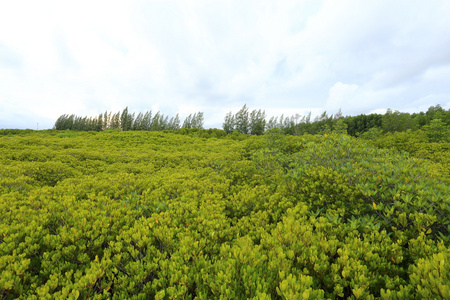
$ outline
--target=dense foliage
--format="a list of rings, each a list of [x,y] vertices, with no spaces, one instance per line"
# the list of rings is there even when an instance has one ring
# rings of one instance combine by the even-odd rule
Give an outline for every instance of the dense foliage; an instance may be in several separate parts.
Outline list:
[[[178,131],[152,132],[119,131],[87,132],[61,131],[11,131],[0,134],[0,297],[7,299],[23,298],[170,299],[247,299],[334,299],[351,297],[357,299],[450,299],[450,238],[450,190],[447,169],[442,165],[449,153],[444,143],[430,143],[424,131],[422,140],[412,143],[414,155],[403,151],[410,146],[401,143],[402,136],[390,135],[383,140],[363,140],[341,134],[290,136],[275,128],[262,136],[243,135],[236,131],[228,135],[219,130],[182,129]],[[433,160],[417,158],[424,152]]]
[[[131,131],[129,130],[147,131],[177,130],[181,128],[194,128],[203,129],[204,117],[202,112],[191,114],[186,117],[182,125],[180,125],[180,119],[178,115],[169,119],[169,117],[164,115],[159,112],[153,113],[151,110],[144,113],[141,112],[137,114],[129,112],[128,107],[126,107],[122,112],[118,112],[114,114],[110,112],[101,113],[98,117],[83,117],[74,115],[62,114],[56,121],[53,129],[60,130],[93,131],[99,131],[113,129],[119,129],[123,131]]]
[[[285,134],[294,135],[313,134],[327,134],[331,132],[346,133],[352,136],[374,140],[383,134],[400,132],[422,130],[426,132],[430,142],[450,142],[450,110],[445,110],[439,105],[429,107],[428,111],[412,114],[399,112],[388,109],[384,115],[378,114],[351,116],[344,117],[340,109],[335,115],[329,115],[325,112],[311,120],[311,113],[303,117],[298,114],[291,116],[272,117],[267,121],[265,110],[250,110],[245,104],[236,114],[229,112],[225,117],[222,127],[226,134],[230,134],[235,131],[242,134],[261,135],[273,129],[278,128]],[[200,112],[187,116],[182,124],[178,115],[170,119],[159,112],[154,114],[150,111],[143,113],[130,113],[127,106],[122,112],[114,113],[106,112],[96,117],[86,117],[64,114],[57,119],[53,129],[60,130],[91,131],[115,130],[130,131],[177,131],[181,129],[203,129],[204,114]]]
[[[247,134],[260,135],[274,128],[280,128],[284,134],[296,135],[311,134],[327,134],[333,131],[347,133],[352,136],[370,138],[377,137],[383,133],[390,133],[421,129],[435,133],[431,139],[436,142],[443,140],[449,142],[450,132],[450,110],[443,109],[440,105],[432,106],[428,109],[426,113],[422,112],[415,114],[404,113],[388,109],[384,115],[379,114],[375,114],[352,116],[343,116],[340,110],[334,115],[328,115],[326,111],[311,121],[311,113],[303,117],[299,115],[290,116],[271,117],[267,122],[265,112],[260,110],[254,110],[250,112],[245,104],[244,107],[234,115],[230,111],[226,116],[223,124],[223,128],[228,134],[235,130],[241,133]]]

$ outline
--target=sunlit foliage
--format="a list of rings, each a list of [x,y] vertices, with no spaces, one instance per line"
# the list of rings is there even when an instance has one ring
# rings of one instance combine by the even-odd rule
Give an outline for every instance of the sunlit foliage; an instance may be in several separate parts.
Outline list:
[[[432,158],[443,155],[444,142],[430,143],[428,132],[423,132],[411,145],[401,141],[404,136],[392,134],[376,141],[359,139],[343,134],[345,127],[341,122],[340,133],[294,136],[285,134],[282,129],[274,128],[261,136],[244,135],[236,131],[228,135],[222,130],[180,129],[176,131],[130,131],[108,130],[100,132],[65,131],[14,131],[0,135],[0,298],[65,299],[221,299],[376,299],[449,299],[450,261],[449,243],[450,189],[443,159]],[[432,160],[419,158],[423,152]]]

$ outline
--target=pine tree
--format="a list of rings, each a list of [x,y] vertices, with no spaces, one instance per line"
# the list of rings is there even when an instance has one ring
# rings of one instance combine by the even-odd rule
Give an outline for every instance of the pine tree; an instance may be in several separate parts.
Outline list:
[[[199,113],[195,113],[192,118],[192,128],[194,128],[203,129],[204,117],[204,116],[203,112],[197,112]]]
[[[222,126],[223,129],[227,134],[232,133],[235,128],[235,119],[233,114],[231,113],[233,112],[228,112],[226,116],[224,122]]]
[[[180,129],[180,121],[179,116],[177,113],[176,116],[171,118],[168,125],[168,130],[176,130]]]
[[[241,110],[236,113],[235,118],[235,129],[237,129],[240,133],[247,134],[249,133],[250,126],[249,121],[249,116],[248,109],[246,105],[244,105],[241,109]]]
[[[270,130],[278,127],[278,117],[272,116],[268,122],[267,121],[266,128],[266,132]]]
[[[152,120],[152,113],[151,111],[147,111],[144,115],[143,117],[142,124],[142,130],[146,130],[149,131],[151,130]]]
[[[141,112],[140,111],[134,120],[132,127],[133,130],[143,130],[143,113]]]
[[[192,128],[192,114],[189,114],[185,119],[183,123],[182,128],[186,128],[188,129]]]
[[[114,114],[111,119],[111,123],[110,128],[113,129],[119,129],[121,128],[120,121],[120,112],[118,112]]]
[[[253,110],[250,114],[250,134],[255,135],[262,135],[265,131],[266,120],[265,119],[265,112],[260,110]]]

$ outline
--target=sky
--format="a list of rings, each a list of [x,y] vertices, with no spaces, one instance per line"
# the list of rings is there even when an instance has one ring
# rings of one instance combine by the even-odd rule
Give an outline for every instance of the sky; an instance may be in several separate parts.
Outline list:
[[[158,111],[170,117],[179,114],[181,119],[192,113],[204,112],[205,128],[221,128],[226,114],[231,111],[235,113],[245,104],[251,109],[263,109],[267,116],[318,115],[325,111],[333,115],[341,109],[343,116],[385,112],[387,108],[411,113],[425,111],[431,106],[439,104],[446,109],[450,108],[450,1],[446,0],[338,0],[249,0],[115,1],[85,0],[69,1],[14,1],[0,1],[0,128],[49,129],[60,115],[97,116],[105,111],[118,112],[128,107],[130,112]]]

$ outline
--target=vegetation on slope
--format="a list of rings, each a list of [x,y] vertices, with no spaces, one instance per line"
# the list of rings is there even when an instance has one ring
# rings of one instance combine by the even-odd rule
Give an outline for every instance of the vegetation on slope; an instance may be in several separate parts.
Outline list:
[[[449,184],[439,161],[430,162],[393,149],[383,149],[344,134],[289,136],[274,128],[262,137],[236,133],[225,135],[219,131],[194,129],[175,132],[117,131],[92,132],[54,131],[26,132],[0,137],[0,295],[4,298],[69,298],[202,299],[228,298],[287,299],[354,298],[358,299],[433,298],[450,298],[449,243],[450,215]]]

